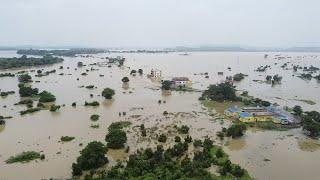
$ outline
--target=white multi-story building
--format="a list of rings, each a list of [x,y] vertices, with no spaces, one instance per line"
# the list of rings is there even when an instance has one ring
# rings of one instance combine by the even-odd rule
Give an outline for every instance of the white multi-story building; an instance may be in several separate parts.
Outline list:
[[[157,69],[152,69],[150,75],[151,79],[152,78],[160,79],[162,76],[162,71]]]

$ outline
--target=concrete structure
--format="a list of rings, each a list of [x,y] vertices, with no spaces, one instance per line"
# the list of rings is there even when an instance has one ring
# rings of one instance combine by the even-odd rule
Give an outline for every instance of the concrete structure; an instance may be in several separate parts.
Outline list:
[[[225,111],[225,115],[233,118],[238,119],[242,122],[247,122],[266,121],[272,121],[272,122],[286,125],[287,124],[298,124],[299,120],[295,118],[292,114],[277,107],[271,106],[267,107],[244,107],[240,109],[236,107],[231,107],[226,110]]]
[[[184,77],[174,77],[173,79],[172,77],[172,81],[171,79],[173,85],[177,87],[180,86],[184,87],[187,86],[191,85],[192,82],[188,79],[190,78]]]
[[[149,77],[152,78],[157,79],[161,79],[162,75],[162,71],[157,69],[152,69]]]

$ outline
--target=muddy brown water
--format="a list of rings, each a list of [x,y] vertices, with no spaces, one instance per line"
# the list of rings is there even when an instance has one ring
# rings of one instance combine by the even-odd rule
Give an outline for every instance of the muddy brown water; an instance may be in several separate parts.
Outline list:
[[[58,112],[42,111],[20,117],[19,111],[27,108],[23,105],[14,106],[20,99],[17,86],[18,82],[16,77],[10,77],[0,78],[0,90],[5,91],[13,90],[17,93],[0,99],[0,115],[14,117],[6,120],[6,125],[0,128],[0,179],[18,179],[67,178],[71,177],[71,165],[75,160],[83,146],[78,146],[96,140],[103,142],[109,125],[113,122],[121,120],[129,120],[134,124],[126,130],[130,133],[128,140],[131,152],[147,146],[154,146],[153,142],[146,142],[138,138],[134,127],[144,123],[147,128],[157,127],[156,134],[173,124],[181,125],[185,124],[191,127],[190,134],[195,138],[203,138],[207,136],[219,142],[216,138],[216,132],[229,125],[228,121],[222,123],[209,116],[207,110],[203,108],[198,100],[200,93],[194,92],[179,92],[163,93],[158,89],[161,84],[149,80],[145,75],[130,76],[130,69],[142,68],[146,74],[153,68],[161,69],[166,79],[176,76],[187,76],[194,82],[193,87],[199,89],[205,89],[209,84],[218,82],[224,79],[226,75],[230,75],[240,72],[250,75],[237,85],[238,89],[248,90],[249,94],[275,102],[279,104],[291,106],[298,104],[309,110],[318,110],[320,106],[319,84],[316,80],[305,81],[292,76],[292,70],[283,71],[279,66],[286,61],[290,61],[296,64],[320,66],[318,54],[298,53],[289,53],[293,58],[279,61],[274,59],[272,53],[268,59],[264,59],[264,53],[225,53],[192,53],[188,56],[181,56],[175,53],[163,54],[99,54],[92,58],[65,58],[64,62],[50,66],[27,68],[22,68],[18,70],[9,70],[0,72],[16,72],[20,70],[57,69],[56,73],[39,78],[34,76],[36,72],[31,72],[34,81],[40,80],[40,83],[33,82],[31,86],[52,92],[57,98],[56,104],[66,104]],[[320,175],[318,168],[320,164],[320,152],[317,145],[318,141],[310,140],[303,135],[300,128],[286,132],[264,131],[249,131],[242,139],[230,140],[224,148],[230,156],[231,160],[248,169],[249,173],[258,179],[314,179]],[[79,75],[92,67],[89,66],[76,69],[78,60],[88,64],[104,61],[100,57],[121,55],[127,58],[126,67],[120,68],[114,66],[110,68],[93,66],[99,71],[89,71],[87,76]],[[46,155],[46,160],[26,163],[7,164],[3,162],[11,156],[28,150],[41,151]],[[282,84],[274,87],[264,83],[256,83],[251,80],[259,79],[263,80],[267,74],[279,74],[284,77]],[[99,95],[104,87],[111,87],[117,92],[113,100],[105,100]],[[108,155],[112,163],[124,157],[123,152],[111,151]],[[269,64],[273,67],[265,73],[259,73],[253,71],[257,66]],[[94,100],[101,102],[99,107],[83,107],[84,102]],[[65,143],[59,142],[60,137],[65,135],[77,137],[73,141]],[[12,51],[0,51],[0,56],[12,57],[17,55]],[[315,101],[316,105],[310,105],[291,99],[307,99]],[[96,123],[89,120],[91,114],[100,114],[100,119]],[[124,86],[121,80],[125,75],[131,79],[128,84]],[[78,88],[83,85],[96,85],[97,89]],[[207,79],[200,75],[193,74],[208,72],[210,77]],[[166,119],[163,115],[163,110],[173,114]],[[100,124],[98,129],[90,128],[91,124]],[[119,112],[127,112],[126,116],[119,117]],[[218,76],[217,71],[223,71],[225,76]],[[77,102],[77,108],[71,107],[72,102]],[[158,100],[164,100],[167,102],[158,104]],[[232,71],[228,71],[226,67],[231,67]],[[64,70],[58,67],[64,65]],[[275,62],[280,63],[274,67]],[[60,73],[66,74],[61,77]],[[91,99],[90,94],[94,95]]]

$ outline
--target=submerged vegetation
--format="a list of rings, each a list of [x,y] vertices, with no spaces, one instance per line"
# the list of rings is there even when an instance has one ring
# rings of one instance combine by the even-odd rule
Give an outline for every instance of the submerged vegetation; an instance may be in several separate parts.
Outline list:
[[[106,135],[105,139],[107,143],[107,147],[113,149],[119,149],[124,147],[124,145],[127,141],[126,131],[125,133],[122,129],[127,126],[128,126],[128,123],[124,122],[116,122],[118,123],[113,123],[109,126],[108,130],[108,134]]]
[[[235,92],[236,91],[234,87],[231,84],[227,83],[219,83],[221,84],[214,85],[210,85],[208,89],[203,92],[201,99],[208,99],[216,101],[226,101],[224,100],[231,101],[235,101],[239,100],[236,95]]]
[[[103,93],[101,93],[104,98],[105,96],[105,99],[112,99],[112,97],[115,93],[116,92],[112,89],[110,88],[106,88],[101,92]]]
[[[137,151],[136,153],[129,156],[129,160],[125,163],[119,163],[110,169],[98,172],[95,174],[86,176],[87,178],[98,177],[101,179],[109,180],[146,179],[166,179],[170,180],[179,179],[206,179],[210,180],[217,179],[237,179],[250,180],[251,178],[245,170],[238,165],[231,163],[227,156],[220,147],[213,145],[213,142],[209,139],[205,139],[203,143],[199,140],[202,147],[196,150],[191,158],[187,155],[188,149],[188,143],[184,142],[185,143],[179,142],[175,143],[173,147],[166,149],[160,145],[157,146],[156,150],[152,150],[151,148],[147,148],[141,151]],[[217,167],[220,175],[212,174],[206,169],[212,166]]]
[[[67,142],[71,141],[75,139],[75,137],[65,136],[63,136],[59,139],[63,142]]]
[[[106,146],[103,143],[95,141],[94,142],[90,142],[80,153],[80,155],[77,159],[77,162],[72,164],[72,174],[75,176],[81,175],[82,173],[82,171],[87,170],[98,168],[108,163],[108,158],[104,156],[107,150]]]
[[[50,102],[54,102],[56,100],[55,96],[51,93],[47,91],[44,91],[39,94],[40,97],[39,102],[43,103]]]
[[[7,161],[6,159],[6,163],[10,164],[20,162],[25,163],[23,162],[28,162],[36,159],[40,159],[41,156],[40,153],[33,151],[29,151],[25,152],[22,152],[22,153],[15,156],[11,156]]]

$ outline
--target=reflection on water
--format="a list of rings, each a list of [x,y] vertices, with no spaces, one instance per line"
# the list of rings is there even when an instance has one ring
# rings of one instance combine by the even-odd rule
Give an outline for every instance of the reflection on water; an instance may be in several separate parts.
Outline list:
[[[5,126],[6,125],[0,125],[0,134],[3,130],[4,132]]]
[[[228,145],[229,150],[234,151],[240,150],[244,148],[246,146],[246,142],[245,137],[240,137],[242,138],[238,138],[229,140]]]

